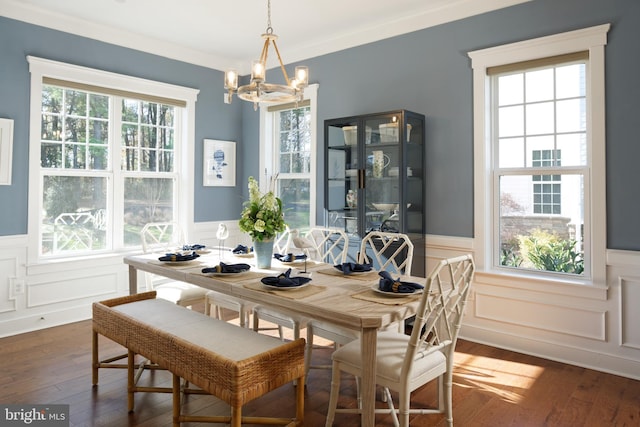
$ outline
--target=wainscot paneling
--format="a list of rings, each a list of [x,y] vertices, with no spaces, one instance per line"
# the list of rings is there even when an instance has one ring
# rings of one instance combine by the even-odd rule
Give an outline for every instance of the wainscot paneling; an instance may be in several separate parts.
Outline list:
[[[606,255],[607,263],[607,275],[606,286],[590,287],[570,283],[556,284],[481,271],[476,274],[461,333],[461,337],[472,341],[637,379],[640,379],[640,312],[635,305],[640,299],[640,252],[609,250]],[[475,252],[473,239],[442,236],[426,236],[426,251],[428,271],[442,258]]]
[[[633,277],[623,276],[619,278],[620,290],[618,303],[620,308],[620,317],[619,322],[621,326],[620,331],[620,345],[629,348],[640,350],[640,331],[638,311],[638,302],[640,302],[640,277]]]
[[[61,274],[61,280],[51,280],[39,283],[30,283],[27,289],[27,308],[31,308],[66,302],[101,297],[103,300],[105,296],[114,294],[118,292],[118,283],[119,277],[117,273],[112,271],[95,271],[73,278],[62,278],[66,274]]]
[[[122,261],[122,255],[113,255],[105,257],[95,257],[77,258],[71,261],[51,261],[40,263],[28,263],[27,258],[27,236],[0,237],[0,316],[0,336],[8,336],[87,319],[91,317],[91,306],[92,302],[120,295],[125,295],[128,291],[128,269]]]
[[[601,310],[589,310],[558,305],[551,302],[543,303],[536,301],[527,301],[487,294],[476,290],[475,297],[474,313],[476,318],[481,318],[504,323],[509,323],[526,327],[544,330],[603,341],[605,337],[606,330],[605,318],[606,312]]]
[[[24,264],[26,254],[26,250],[15,250],[18,246],[14,246],[13,249],[5,248],[0,245],[0,284],[0,314],[10,312],[15,312],[18,307],[18,300],[25,291],[24,275],[19,273],[21,270],[20,265]],[[14,245],[20,240],[13,239],[4,239],[6,245]]]

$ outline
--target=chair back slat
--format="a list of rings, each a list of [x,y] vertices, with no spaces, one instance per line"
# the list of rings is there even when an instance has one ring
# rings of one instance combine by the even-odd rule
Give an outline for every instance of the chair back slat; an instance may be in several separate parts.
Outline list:
[[[358,263],[372,263],[377,270],[385,270],[393,274],[399,274],[410,275],[413,257],[414,246],[407,234],[399,233],[381,232],[373,231],[365,236],[361,243],[358,259]]]
[[[155,222],[151,223],[147,223],[140,232],[142,243],[143,253],[163,252],[173,252],[184,244],[184,236],[181,227],[175,222]]]
[[[424,293],[416,315],[409,346],[403,365],[404,372],[410,372],[413,362],[417,358],[434,351],[443,351],[451,363],[453,359],[453,354],[460,329],[475,269],[474,261],[471,255],[462,256],[443,260],[436,266],[427,279]]]
[[[349,243],[349,239],[346,233],[341,229],[326,227],[313,227],[302,237],[295,236],[292,240],[293,245],[304,252],[310,259],[321,262],[330,263],[334,265],[346,262]]]

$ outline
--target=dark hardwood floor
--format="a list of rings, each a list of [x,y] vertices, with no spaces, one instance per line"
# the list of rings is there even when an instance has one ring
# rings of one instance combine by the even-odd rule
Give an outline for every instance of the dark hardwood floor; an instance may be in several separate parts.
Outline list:
[[[454,422],[456,426],[512,426],[517,427],[540,426],[640,426],[640,381],[633,380],[460,340],[457,347],[454,378]],[[134,414],[127,414],[126,391],[126,372],[122,369],[101,369],[98,387],[91,386],[91,320],[0,339],[0,404],[70,404],[70,426],[171,426],[171,394],[136,393]],[[324,426],[330,385],[330,371],[312,370],[307,385],[305,407],[305,426]],[[287,416],[293,415],[294,407],[292,386],[287,385],[245,406],[245,415],[253,414]],[[227,406],[211,396],[191,395],[186,398],[187,411],[227,414]],[[340,406],[355,406],[355,384],[352,378],[343,378]],[[412,417],[411,426],[445,426],[444,417],[440,415],[424,415]],[[412,402],[426,404],[435,402],[435,385],[427,385],[414,394]],[[170,374],[160,371],[145,373],[140,381],[171,386]],[[100,345],[101,357],[119,354],[122,348],[101,336]],[[359,416],[338,414],[335,425],[342,427],[359,426]],[[313,353],[317,361],[329,361],[331,351],[327,348]],[[377,415],[378,426],[393,426],[389,416]]]

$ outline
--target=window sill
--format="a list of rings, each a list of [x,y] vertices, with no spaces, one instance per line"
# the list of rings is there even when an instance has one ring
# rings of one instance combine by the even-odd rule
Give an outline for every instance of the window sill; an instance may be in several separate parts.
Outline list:
[[[27,264],[27,274],[31,275],[46,274],[56,272],[74,270],[78,270],[118,265],[124,265],[123,260],[123,256],[142,253],[139,249],[133,250],[117,252],[109,252],[97,254],[85,255],[81,255],[74,257],[41,258],[36,262]]]

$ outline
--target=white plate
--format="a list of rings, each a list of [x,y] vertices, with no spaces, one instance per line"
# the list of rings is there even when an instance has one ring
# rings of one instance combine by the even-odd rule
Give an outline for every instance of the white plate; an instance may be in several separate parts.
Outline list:
[[[251,253],[246,253],[234,254],[232,253],[233,256],[241,258],[252,258],[254,257],[254,253],[253,252]]]
[[[410,296],[418,295],[423,293],[423,289],[421,289],[417,290],[412,293],[402,293],[388,292],[380,290],[378,284],[372,286],[372,290],[378,293],[388,297],[397,298],[409,297]]]
[[[249,272],[251,270],[246,270],[241,272],[235,273],[226,273],[222,272],[218,273],[219,272],[202,273],[208,276],[221,277],[234,277],[241,276]]]
[[[305,260],[303,259],[295,259],[297,260],[286,262],[277,260],[282,264],[285,265],[300,265],[305,263]]]
[[[371,270],[365,271],[352,271],[348,274],[345,274],[345,276],[352,275],[357,275],[364,274],[375,273],[376,271],[372,269]],[[337,272],[344,273],[343,271],[334,267],[334,270]]]
[[[307,283],[297,286],[284,287],[269,285],[262,283],[261,284],[265,287],[271,290],[276,290],[289,291],[298,290],[302,288],[307,287],[310,283],[311,282],[307,282]]]
[[[173,261],[161,261],[159,260],[162,264],[167,265],[184,265],[190,263],[192,263],[198,260],[198,258],[194,258],[196,259],[177,261],[179,260]]]

